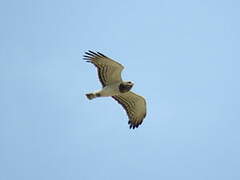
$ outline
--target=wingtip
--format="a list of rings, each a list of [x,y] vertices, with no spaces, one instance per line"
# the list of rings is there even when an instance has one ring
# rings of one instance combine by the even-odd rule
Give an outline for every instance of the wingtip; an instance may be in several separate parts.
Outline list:
[[[91,56],[97,56],[108,57],[103,54],[97,51],[95,52],[91,50],[89,50],[85,52],[86,55]]]
[[[135,124],[130,121],[128,121],[129,127],[130,129],[134,129],[139,127],[142,123],[144,121],[138,122],[140,123]]]
[[[88,52],[93,53],[95,53],[91,50],[88,50]]]
[[[103,57],[108,57],[103,54],[97,51],[98,54]]]
[[[135,124],[130,124],[129,129],[134,129],[138,127],[139,126],[133,125]]]

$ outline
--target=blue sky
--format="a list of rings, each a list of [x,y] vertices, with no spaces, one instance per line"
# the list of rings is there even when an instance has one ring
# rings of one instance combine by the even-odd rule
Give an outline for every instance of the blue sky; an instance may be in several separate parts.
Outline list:
[[[10,0],[0,2],[0,37],[0,147],[0,180],[49,180],[56,179],[61,180],[130,179],[201,180],[205,179],[214,180],[240,180],[240,130],[240,85],[239,80],[240,56],[239,52],[240,42],[240,10],[240,2],[236,0],[206,0],[124,1],[90,0],[50,1]],[[82,54],[89,49],[99,51],[124,64],[123,79],[133,81],[135,85],[133,91],[147,98],[148,113],[144,123],[137,129],[129,131],[126,114],[120,105],[109,97],[88,101],[84,94],[101,88],[95,68],[82,60]]]

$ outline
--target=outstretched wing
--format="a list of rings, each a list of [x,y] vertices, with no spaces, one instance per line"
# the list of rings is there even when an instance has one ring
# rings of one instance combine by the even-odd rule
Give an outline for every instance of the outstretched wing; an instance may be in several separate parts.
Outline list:
[[[93,64],[97,67],[98,71],[98,75],[99,79],[102,84],[103,87],[109,84],[111,84],[117,82],[122,81],[121,74],[122,71],[124,67],[120,64],[117,62],[98,52],[88,51],[87,53],[86,51],[83,59],[84,59],[88,62],[92,63]]]
[[[146,115],[146,102],[144,98],[130,91],[129,92],[114,96],[111,96],[120,104],[121,104],[127,113],[129,119],[128,124],[130,125],[130,129],[133,128],[133,129],[138,127],[143,121]]]

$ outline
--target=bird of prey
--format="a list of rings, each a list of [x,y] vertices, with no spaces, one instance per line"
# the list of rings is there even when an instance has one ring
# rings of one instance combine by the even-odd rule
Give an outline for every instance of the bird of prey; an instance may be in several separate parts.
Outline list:
[[[102,89],[98,91],[91,93],[85,94],[89,100],[99,97],[111,97],[117,101],[125,110],[128,116],[129,121],[128,122],[130,128],[137,128],[143,121],[146,115],[146,102],[144,98],[130,91],[134,84],[130,81],[123,81],[121,77],[121,73],[124,68],[121,64],[111,59],[103,54],[99,52],[94,52],[89,50],[87,53],[86,51],[83,59],[95,65],[97,69],[99,79],[102,85]]]

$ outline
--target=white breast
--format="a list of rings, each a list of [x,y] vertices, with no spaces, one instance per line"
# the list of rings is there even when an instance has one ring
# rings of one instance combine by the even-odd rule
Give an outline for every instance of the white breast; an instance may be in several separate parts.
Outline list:
[[[101,95],[101,96],[105,96],[105,97],[109,96],[113,96],[118,94],[120,93],[119,90],[119,86],[121,82],[120,82],[106,86],[99,92]]]

